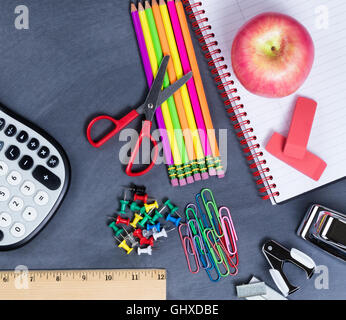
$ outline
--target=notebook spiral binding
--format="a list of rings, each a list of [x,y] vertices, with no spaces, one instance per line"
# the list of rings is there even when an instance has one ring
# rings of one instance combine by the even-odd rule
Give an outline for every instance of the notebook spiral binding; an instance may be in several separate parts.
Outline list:
[[[230,79],[231,73],[223,71],[228,67],[222,64],[224,58],[220,55],[222,50],[212,48],[218,45],[217,41],[213,40],[215,36],[211,31],[212,27],[207,24],[208,18],[203,16],[206,11],[198,9],[203,5],[201,1],[190,4],[190,0],[182,0],[185,6],[185,10],[192,25],[193,30],[197,36],[209,65],[217,87],[221,91],[220,95],[224,99],[224,104],[229,115],[237,136],[240,140],[240,144],[244,146],[243,151],[246,156],[247,161],[250,162],[249,168],[254,170],[253,175],[257,180],[256,183],[259,187],[259,191],[263,200],[266,200],[279,195],[276,185],[273,181],[273,176],[267,174],[271,171],[266,165],[266,159],[260,159],[264,156],[259,144],[253,142],[257,140],[253,128],[249,127],[244,127],[250,125],[250,120],[246,118],[247,114],[243,105],[240,101],[240,97],[236,95],[237,91],[234,87],[234,81]],[[228,97],[233,94],[232,98]]]

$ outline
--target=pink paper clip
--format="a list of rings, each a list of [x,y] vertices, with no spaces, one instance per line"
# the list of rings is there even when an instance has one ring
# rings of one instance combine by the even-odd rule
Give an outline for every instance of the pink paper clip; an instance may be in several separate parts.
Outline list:
[[[232,256],[236,255],[237,253],[237,249],[236,242],[238,239],[232,219],[230,214],[230,210],[226,207],[224,206],[219,208],[219,214],[221,223],[221,227],[224,235],[225,242],[227,249],[228,253]],[[226,211],[226,215],[222,215],[222,210]]]
[[[187,263],[189,271],[194,274],[199,272],[199,263],[196,251],[195,250],[193,243],[193,241],[190,234],[188,225],[182,222],[178,228],[178,231],[181,242],[183,248]],[[190,258],[190,256],[193,256],[194,262],[196,266],[196,270],[192,270]],[[186,228],[187,232],[186,231],[186,235],[183,235],[182,228]],[[188,247],[189,248],[191,249],[189,251]]]

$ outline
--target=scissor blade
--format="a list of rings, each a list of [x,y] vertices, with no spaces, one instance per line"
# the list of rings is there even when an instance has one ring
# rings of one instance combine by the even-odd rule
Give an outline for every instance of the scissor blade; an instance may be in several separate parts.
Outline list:
[[[146,107],[151,106],[150,110],[151,109],[155,109],[159,104],[157,103],[158,101],[163,84],[164,79],[167,67],[170,56],[165,56],[162,60],[161,64],[150,90],[144,104]]]
[[[164,102],[178,90],[185,84],[190,80],[193,74],[192,72],[189,72],[181,78],[171,85],[165,89],[160,93],[157,105],[159,106],[160,105]]]

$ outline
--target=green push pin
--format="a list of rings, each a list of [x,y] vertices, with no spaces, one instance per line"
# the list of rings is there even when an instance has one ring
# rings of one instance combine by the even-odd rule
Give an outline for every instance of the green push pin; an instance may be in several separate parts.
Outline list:
[[[116,225],[115,221],[112,222],[107,226],[113,229],[115,233],[119,231],[120,230]]]
[[[130,206],[130,210],[133,212],[138,212],[142,209],[141,208],[136,202],[132,202]]]
[[[120,210],[117,212],[122,215],[126,215],[126,207],[129,203],[130,202],[126,200],[126,189],[124,192],[124,199],[122,200],[120,200]]]
[[[178,207],[174,206],[171,202],[172,201],[168,200],[163,204],[166,206],[170,209],[172,215],[173,214],[178,210]]]
[[[144,216],[142,220],[138,222],[139,225],[144,228],[146,223],[150,220],[151,220],[151,217],[146,213],[144,213]]]
[[[163,218],[163,216],[159,211],[155,209],[155,213],[151,220],[151,221],[154,225],[155,223],[159,218]]]

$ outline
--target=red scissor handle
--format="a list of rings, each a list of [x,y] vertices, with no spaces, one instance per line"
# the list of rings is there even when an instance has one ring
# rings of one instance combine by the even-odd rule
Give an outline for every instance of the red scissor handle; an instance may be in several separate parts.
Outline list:
[[[154,166],[158,156],[158,146],[156,141],[151,135],[151,130],[152,122],[146,119],[143,123],[142,129],[137,142],[132,153],[128,164],[125,171],[128,176],[140,176],[145,174],[149,172],[153,167]],[[150,140],[153,145],[154,154],[152,158],[151,163],[146,168],[141,171],[134,172],[132,171],[132,167],[136,158],[136,157],[139,152],[140,147],[144,138],[146,138],[150,139]]]
[[[88,141],[92,146],[97,148],[101,146],[105,143],[125,127],[136,118],[140,115],[139,114],[136,110],[133,110],[125,116],[119,120],[118,120],[106,115],[102,115],[95,118],[90,122],[87,128],[87,133],[86,131]],[[97,122],[102,120],[106,120],[111,122],[114,124],[114,128],[104,136],[100,139],[98,141],[94,141],[91,136],[91,132],[92,128]]]

